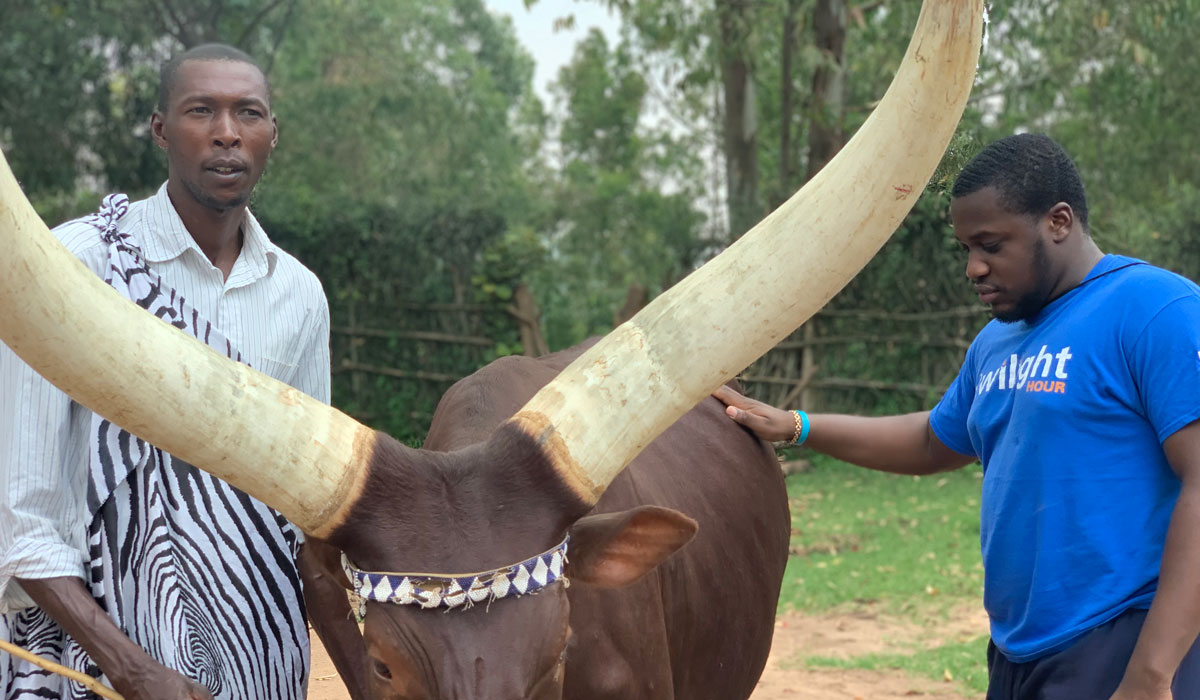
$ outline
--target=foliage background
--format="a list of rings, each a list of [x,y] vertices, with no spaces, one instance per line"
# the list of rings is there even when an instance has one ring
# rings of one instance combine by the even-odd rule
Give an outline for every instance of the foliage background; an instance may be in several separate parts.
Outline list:
[[[400,437],[419,441],[438,398],[452,379],[522,347],[509,309],[519,283],[532,289],[551,350],[607,331],[632,284],[655,296],[714,254],[803,183],[862,123],[895,71],[919,11],[919,0],[598,0],[622,19],[619,41],[594,32],[581,42],[544,102],[532,88],[533,58],[517,39],[510,19],[491,13],[482,0],[0,0],[0,146],[41,215],[53,224],[93,209],[105,191],[148,195],[165,177],[164,159],[150,145],[146,121],[155,101],[157,66],[175,50],[210,39],[239,44],[262,61],[273,84],[282,142],[252,204],[274,238],[318,273],[332,302],[335,361],[392,370],[392,375],[335,367],[335,404]],[[1074,155],[1089,187],[1094,235],[1107,251],[1135,254],[1194,277],[1200,276],[1200,136],[1190,120],[1200,106],[1200,72],[1196,52],[1200,0],[999,0],[991,4],[989,34],[974,95],[943,167],[899,233],[829,308],[835,313],[795,337],[850,338],[816,360],[799,352],[766,360],[750,372],[794,379],[814,363],[820,377],[851,379],[858,385],[814,385],[802,400],[825,408],[879,412],[927,407],[951,378],[966,339],[987,319],[983,314],[909,321],[884,318],[972,305],[949,229],[945,194],[958,167],[984,143],[1015,131],[1047,131]],[[786,385],[750,383],[765,398],[784,399]],[[418,338],[431,333],[486,340],[466,345]],[[560,3],[561,24],[571,24],[573,3]]]
[[[533,61],[508,20],[473,0],[0,0],[0,147],[42,217],[52,225],[94,209],[107,191],[147,196],[165,179],[165,162],[147,137],[160,63],[183,47],[214,40],[237,44],[261,60],[272,83],[282,139],[252,205],[274,239],[318,274],[330,299],[333,318],[334,404],[398,438],[419,444],[438,399],[451,382],[499,356],[523,351],[518,328],[510,312],[523,285],[532,290],[551,350],[608,331],[633,285],[655,296],[715,254],[798,188],[860,127],[899,64],[920,6],[919,0],[599,0],[622,18],[618,41],[594,32],[581,42],[544,102],[532,89]],[[987,141],[1019,131],[1046,131],[1072,152],[1089,188],[1091,231],[1104,250],[1135,255],[1200,279],[1200,96],[1200,0],[995,0],[973,97],[939,172],[893,239],[821,315],[747,372],[749,390],[767,400],[872,414],[927,408],[954,375],[966,344],[982,323],[949,228],[946,195],[957,169]],[[854,606],[865,596],[898,613],[936,621],[937,606],[979,598],[977,468],[917,484],[818,460],[812,472],[790,477],[795,547],[781,605],[815,610]],[[847,663],[950,675],[982,688],[982,638],[962,645]],[[571,25],[574,3],[556,0],[562,26]],[[815,366],[815,378],[803,393],[793,384]]]

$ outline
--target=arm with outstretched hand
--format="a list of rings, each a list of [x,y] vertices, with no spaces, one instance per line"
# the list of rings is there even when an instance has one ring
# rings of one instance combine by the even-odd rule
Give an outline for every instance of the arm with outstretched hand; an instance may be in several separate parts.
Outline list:
[[[805,446],[843,461],[876,470],[901,474],[922,475],[957,469],[974,461],[975,457],[958,453],[944,445],[934,433],[929,423],[929,411],[894,416],[868,417],[833,414],[805,414],[804,420],[809,422]],[[749,429],[762,439],[770,441],[791,441],[797,433],[794,413],[747,397],[727,386],[721,386],[713,395],[726,405],[725,412],[731,419]]]

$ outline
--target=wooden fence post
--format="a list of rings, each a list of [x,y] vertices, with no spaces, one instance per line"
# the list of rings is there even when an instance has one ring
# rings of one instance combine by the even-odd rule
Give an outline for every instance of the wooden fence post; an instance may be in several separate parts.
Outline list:
[[[802,410],[809,411],[814,411],[815,391],[811,388],[811,382],[817,371],[816,347],[813,341],[816,337],[816,315],[803,324],[803,336],[805,343],[801,358],[801,381],[799,385],[799,405]]]
[[[516,318],[519,324],[519,332],[524,354],[531,357],[536,357],[550,353],[549,349],[540,329],[540,311],[535,302],[531,292],[525,283],[519,283],[514,291],[514,305],[508,307],[509,314]]]
[[[361,373],[355,372],[350,376],[352,397],[355,405],[361,405],[363,385]],[[350,362],[356,365],[360,363],[359,348],[363,343],[362,337],[352,336],[348,338],[348,355]],[[348,319],[350,328],[358,328],[357,302],[354,298],[350,298],[348,306]]]

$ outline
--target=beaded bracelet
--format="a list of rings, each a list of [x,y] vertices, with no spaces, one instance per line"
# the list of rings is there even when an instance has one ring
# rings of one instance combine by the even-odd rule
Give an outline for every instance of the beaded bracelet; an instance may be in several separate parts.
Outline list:
[[[793,410],[792,413],[794,417],[796,429],[789,443],[791,445],[802,445],[806,440],[810,431],[811,422],[806,412],[799,410]]]

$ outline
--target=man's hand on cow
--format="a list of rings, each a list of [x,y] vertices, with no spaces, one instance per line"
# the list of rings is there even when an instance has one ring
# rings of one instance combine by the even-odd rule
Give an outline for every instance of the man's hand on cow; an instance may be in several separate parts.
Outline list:
[[[796,424],[792,413],[747,397],[723,384],[712,395],[726,405],[725,412],[730,418],[754,432],[761,439],[774,442],[791,440],[796,433]]]
[[[213,696],[208,689],[176,671],[158,663],[147,655],[143,658],[110,675],[114,689],[122,695],[125,700],[213,700]]]

